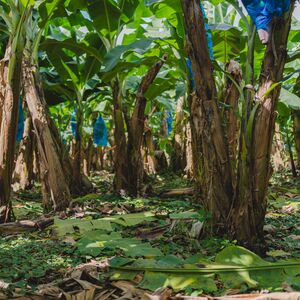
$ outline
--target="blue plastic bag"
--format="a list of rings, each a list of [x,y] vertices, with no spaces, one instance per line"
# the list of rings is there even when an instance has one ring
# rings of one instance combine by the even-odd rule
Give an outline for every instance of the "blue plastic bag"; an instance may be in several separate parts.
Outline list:
[[[22,97],[20,97],[19,104],[18,120],[18,124],[17,131],[16,141],[19,142],[22,140],[24,132],[24,117],[23,104]]]
[[[262,29],[267,31],[271,22],[274,17],[281,17],[284,13],[288,11],[290,7],[290,0],[242,0],[243,3],[249,15],[255,24],[258,30]]]
[[[189,58],[187,58],[186,61],[187,66],[190,80],[191,81],[192,89],[193,90],[195,90],[196,87],[195,84],[194,76],[192,68],[192,64]]]
[[[205,27],[207,40],[209,52],[210,59],[212,60],[214,59],[213,44],[212,39],[212,35],[210,31],[209,30],[209,26],[206,22],[205,24]],[[203,15],[204,19],[207,19],[207,17],[203,6],[200,0],[200,5]]]
[[[166,118],[167,123],[168,135],[170,135],[173,129],[173,116],[171,111],[168,111],[167,114],[167,120]]]
[[[77,125],[76,112],[76,108],[74,108],[74,109],[71,116],[71,122],[70,120],[71,126],[72,134],[75,139],[76,139],[77,135],[76,133],[77,129]]]
[[[108,146],[108,141],[107,128],[104,119],[103,120],[102,116],[99,116],[96,121],[94,126],[94,130],[93,134],[94,144],[97,146],[105,147]]]
[[[210,59],[212,60],[214,59],[213,44],[212,39],[212,35],[210,31],[209,30],[209,26],[206,22],[205,24],[205,27],[207,40],[209,52]],[[191,82],[192,88],[194,91],[196,87],[195,85],[194,76],[192,68],[192,64],[189,58],[188,59],[187,57],[186,62],[188,69],[189,75]],[[204,8],[200,0],[200,5],[203,15],[204,19],[208,18],[206,16],[206,14]]]

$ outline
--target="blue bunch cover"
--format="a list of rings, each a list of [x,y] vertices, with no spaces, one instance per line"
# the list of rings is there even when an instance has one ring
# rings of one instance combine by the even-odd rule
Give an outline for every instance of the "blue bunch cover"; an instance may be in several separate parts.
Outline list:
[[[19,106],[18,119],[18,123],[17,132],[16,141],[19,142],[22,140],[24,132],[24,117],[23,104],[22,97],[20,97]]]
[[[195,85],[194,75],[193,73],[191,60],[188,58],[187,57],[186,62],[187,66],[190,80],[191,80],[192,89],[195,90],[196,86]]]
[[[258,29],[268,30],[269,26],[272,21],[273,17],[281,17],[284,13],[288,11],[290,7],[290,0],[242,0],[243,3],[248,13]]]
[[[212,39],[212,35],[210,31],[209,30],[209,26],[206,22],[205,24],[205,27],[207,40],[209,52],[210,58],[212,60],[214,59],[213,44]],[[203,6],[201,2],[200,1],[200,5],[204,19],[207,19],[207,17]]]
[[[171,111],[168,111],[167,114],[167,120],[166,118],[167,123],[168,135],[170,135],[171,131],[172,133],[173,127],[173,116]]]
[[[71,116],[71,128],[73,137],[76,139],[77,124],[76,115],[76,108],[74,108],[74,109]]]
[[[94,143],[96,146],[100,146],[104,147],[108,146],[108,141],[107,128],[104,119],[101,117],[103,116],[99,116],[96,121],[94,126],[94,130],[93,135]]]
[[[209,30],[209,26],[206,22],[205,25],[205,27],[207,40],[209,52],[210,59],[213,60],[214,58],[213,46],[212,35],[210,31]],[[188,68],[189,76],[190,77],[193,90],[195,90],[195,85],[194,76],[192,68],[192,64],[189,58],[188,59],[187,57],[186,62]],[[203,16],[206,20],[207,17],[203,6],[200,0],[200,5],[203,15]]]

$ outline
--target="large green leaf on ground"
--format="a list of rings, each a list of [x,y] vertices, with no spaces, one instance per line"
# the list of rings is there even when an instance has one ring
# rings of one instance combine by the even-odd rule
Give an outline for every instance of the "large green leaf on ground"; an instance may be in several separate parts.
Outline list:
[[[217,290],[216,282],[215,284],[214,279],[214,275],[206,275],[184,274],[177,274],[159,273],[148,271],[146,271],[143,280],[139,285],[141,288],[148,289],[155,292],[158,288],[167,287],[171,287],[175,291],[180,291],[184,290],[188,288],[191,289],[202,290],[206,292],[213,292]]]
[[[125,222],[125,226],[134,226],[143,223],[144,221],[151,222],[156,220],[155,218],[155,214],[151,212],[143,212],[139,213],[128,214],[117,216],[117,218],[122,220]]]
[[[142,257],[140,256],[149,257],[158,256],[162,255],[161,251],[157,248],[153,248],[149,243],[144,243],[139,240],[132,238],[122,238],[119,233],[114,232],[109,235],[105,234],[101,231],[92,231],[84,235],[84,237],[77,242],[78,249],[82,254],[87,255],[97,256],[105,249],[114,251],[121,250],[125,253],[124,254],[130,257]]]
[[[71,219],[66,219],[62,220],[58,218],[54,218],[54,230],[57,236],[62,237],[63,237],[68,234],[74,234],[77,232],[81,234],[89,231],[99,229],[107,231],[112,231],[112,228],[110,220],[105,220],[101,219],[97,220],[93,220]]]
[[[259,287],[265,289],[274,290],[282,287],[283,282],[291,280],[291,274],[300,274],[300,261],[297,267],[293,265],[285,267],[283,261],[283,266],[278,263],[271,263],[264,260],[252,252],[244,248],[236,246],[230,246],[219,253],[216,258],[216,262],[223,264],[235,265],[241,267],[250,268],[236,272],[221,273],[220,276],[226,287],[231,288],[240,288],[244,283],[249,287]]]
[[[54,218],[54,225],[56,234],[61,238],[67,234],[81,233],[79,234],[93,230],[99,229],[107,231],[113,231],[111,223],[119,224],[125,227],[135,226],[142,223],[146,221],[149,222],[156,221],[155,215],[151,212],[140,212],[142,213],[137,213],[120,215],[116,215],[111,217],[107,217],[103,218],[90,220],[74,219],[66,219],[62,220],[58,218]]]
[[[125,259],[123,267],[119,260],[117,265],[112,261],[111,266],[112,270],[117,272],[119,280],[120,279],[126,279],[131,271],[135,274],[144,273],[144,278],[140,285],[141,287],[146,289],[155,290],[160,287],[172,287],[175,291],[182,290],[188,287],[195,289],[209,291],[215,291],[216,287],[215,279],[219,281],[228,289],[260,288],[262,289],[277,290],[281,288],[283,283],[286,282],[296,289],[299,285],[300,262],[290,261],[283,261],[276,263],[269,263],[250,251],[244,248],[236,246],[230,246],[221,251],[216,257],[215,262],[209,263],[204,261],[196,264],[185,264],[184,261],[180,262],[180,260],[168,257],[160,257],[154,260],[140,259],[130,263]],[[163,263],[165,259],[167,263]],[[124,278],[123,277],[122,272],[124,272]]]

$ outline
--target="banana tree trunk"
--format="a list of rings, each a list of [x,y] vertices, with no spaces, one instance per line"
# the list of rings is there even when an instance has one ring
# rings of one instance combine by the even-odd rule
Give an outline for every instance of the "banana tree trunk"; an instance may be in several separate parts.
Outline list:
[[[276,114],[276,108],[280,92],[280,85],[272,89],[275,84],[281,81],[287,56],[287,44],[291,23],[294,1],[291,1],[291,8],[289,13],[285,15],[285,20],[273,20],[271,37],[272,41],[268,44],[263,62],[259,86],[256,96],[257,101],[253,111],[255,115],[252,124],[250,123],[244,136],[247,136],[248,142],[246,150],[247,159],[250,164],[249,172],[240,174],[241,180],[248,183],[248,185],[239,185],[231,217],[234,230],[234,236],[243,244],[259,252],[263,251],[262,247],[264,239],[263,230],[264,222],[267,206],[267,193],[268,185],[272,170],[270,162],[271,152],[275,126]],[[242,159],[240,159],[239,164],[243,164]]]
[[[120,90],[120,86],[118,81],[116,81],[113,86],[113,112],[115,128],[114,129],[114,142],[115,146],[114,153],[114,168],[115,172],[114,183],[114,189],[116,192],[120,192],[123,190],[128,191],[128,179],[127,156],[127,144],[125,132],[125,125],[123,113],[122,108]]]
[[[10,198],[12,178],[14,163],[17,127],[19,106],[21,75],[22,54],[18,52],[16,53],[12,53],[12,49],[10,43],[7,47],[4,59],[0,61],[0,119],[1,123],[0,124],[0,223],[11,221],[11,205]]]
[[[39,79],[35,77],[36,73],[35,68],[29,61],[24,61],[24,68],[23,72],[24,82],[24,88],[27,104],[32,120],[37,140],[39,160],[40,164],[40,175],[42,184],[43,200],[45,209],[49,209],[53,208],[56,211],[63,211],[68,207],[70,200],[70,192],[68,184],[66,180],[63,167],[60,159],[57,145],[52,135],[50,125],[48,121],[48,113],[45,102]]]
[[[77,108],[76,113],[76,122],[77,120],[76,127],[76,134],[74,147],[73,164],[73,171],[74,181],[78,183],[78,187],[81,187],[82,185],[81,165],[82,161],[82,133],[83,119],[82,112],[80,108]]]
[[[141,150],[143,139],[145,119],[145,111],[147,100],[146,102],[145,94],[153,82],[164,63],[167,57],[165,54],[162,59],[153,65],[153,66],[148,72],[143,79],[138,90],[136,97],[135,107],[133,113],[129,122],[127,122],[128,132],[128,142],[127,147],[128,163],[128,189],[131,194],[136,196],[141,192],[143,183],[144,173],[143,159],[142,157]]]
[[[34,135],[31,117],[28,115],[25,122],[23,139],[20,144],[19,151],[15,167],[14,174],[14,182],[18,182],[21,190],[29,189],[32,187],[34,178],[33,166],[34,140]]]
[[[202,193],[202,202],[212,216],[211,228],[214,233],[225,233],[247,247],[258,252],[263,251],[263,227],[267,204],[266,197],[268,184],[271,173],[270,160],[271,149],[276,115],[275,110],[281,88],[275,84],[281,81],[287,54],[286,48],[294,2],[291,0],[291,11],[285,16],[285,20],[275,20],[272,28],[271,41],[267,47],[262,67],[262,72],[258,90],[255,98],[257,102],[252,106],[253,99],[247,99],[246,107],[250,107],[252,111],[249,119],[248,108],[243,116],[246,126],[242,126],[237,168],[234,173],[232,166],[228,141],[221,122],[222,119],[216,98],[216,90],[212,72],[212,67],[209,57],[206,36],[203,16],[198,0],[182,0],[187,37],[187,51],[192,63],[196,86],[196,93],[190,99],[193,144],[195,148],[194,155],[198,156],[195,174],[197,185]]]
[[[204,206],[212,215],[212,220],[211,229],[216,232],[226,232],[228,215],[231,205],[233,192],[231,168],[227,144],[222,126],[219,108],[218,108],[216,87],[213,77],[211,60],[210,60],[203,15],[198,0],[182,0],[186,31],[187,47],[188,55],[191,61],[195,80],[196,88],[195,94],[189,97],[190,112],[193,146],[195,159],[194,163],[195,179],[197,183],[197,188],[202,192],[201,200]]]

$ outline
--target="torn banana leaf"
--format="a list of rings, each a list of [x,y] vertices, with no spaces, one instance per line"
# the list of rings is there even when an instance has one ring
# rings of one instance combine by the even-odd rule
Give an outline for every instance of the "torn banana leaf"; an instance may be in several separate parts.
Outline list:
[[[244,287],[267,289],[271,291],[281,289],[283,283],[288,283],[295,289],[299,289],[300,269],[300,261],[283,261],[272,263],[266,261],[250,251],[241,247],[235,246],[230,246],[221,251],[217,256],[214,262],[209,263],[205,262],[196,264],[187,264],[186,261],[177,259],[170,259],[170,257],[158,257],[152,260],[142,259],[126,262],[122,265],[119,260],[117,264],[112,259],[110,266],[113,275],[112,278],[124,279],[129,278],[129,273],[132,272],[132,279],[138,274],[144,273],[144,277],[140,284],[141,288],[152,290],[163,287],[170,287],[177,291],[186,289],[187,287],[208,292],[212,292],[216,290],[216,282],[221,282],[224,287],[234,289],[240,289]]]

